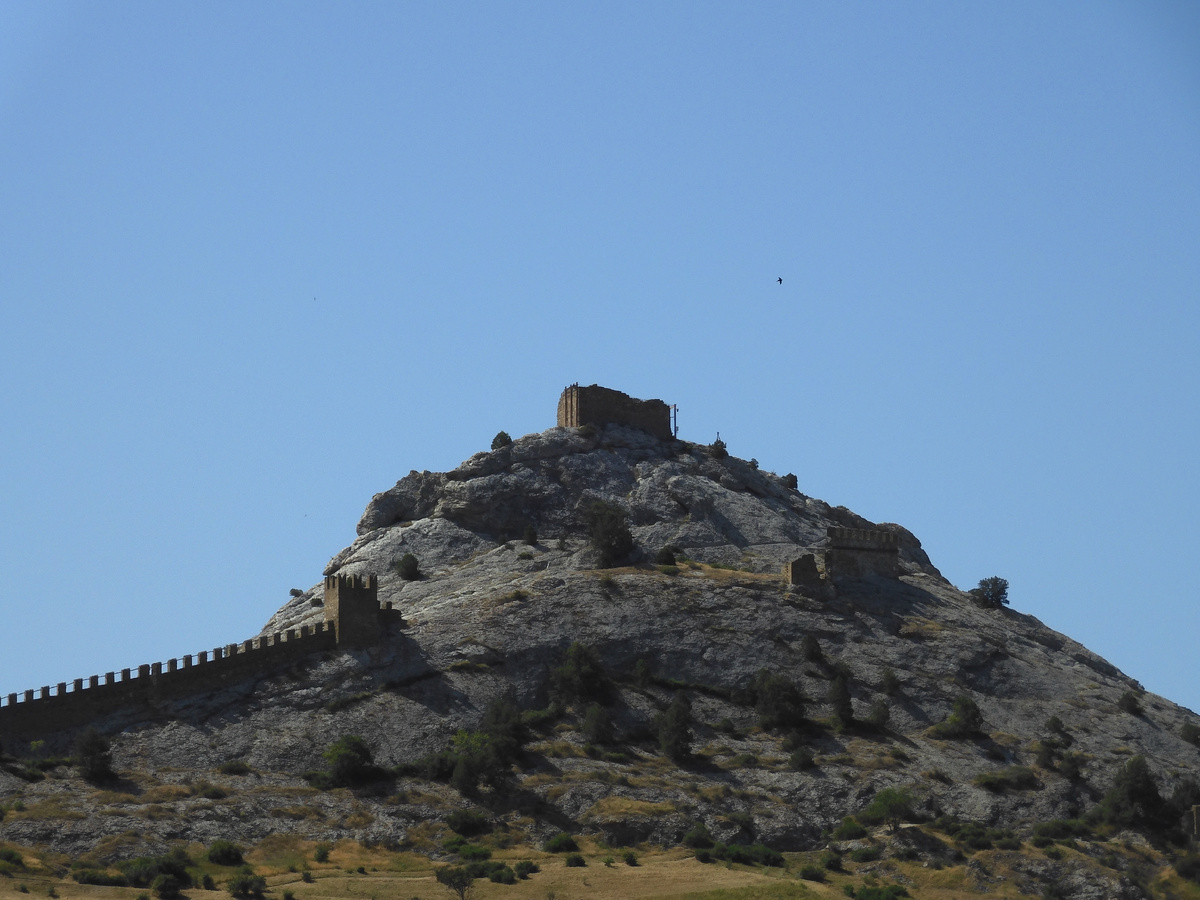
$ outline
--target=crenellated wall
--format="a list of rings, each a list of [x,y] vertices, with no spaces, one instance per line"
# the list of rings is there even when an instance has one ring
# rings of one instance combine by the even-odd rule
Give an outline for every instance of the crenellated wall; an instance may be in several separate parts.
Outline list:
[[[662,440],[671,440],[673,436],[670,419],[670,408],[661,400],[638,400],[622,392],[595,385],[584,387],[573,385],[564,389],[558,404],[557,425],[563,427],[578,427],[588,424],[600,426],[608,424],[625,425],[641,429]]]
[[[129,708],[153,709],[163,701],[202,692],[208,693],[270,669],[337,646],[337,625],[328,621],[316,626],[309,626],[169,660],[123,670],[74,680],[71,684],[59,682],[53,691],[48,687],[0,696],[0,734],[7,749],[12,741],[27,742],[46,734],[82,727],[106,715]]]
[[[0,745],[6,747],[58,732],[80,728],[114,712],[129,710],[153,711],[163,701],[200,693],[209,693],[325,650],[358,649],[378,643],[389,623],[403,623],[391,602],[381,606],[377,600],[378,576],[336,575],[325,578],[325,621],[319,625],[303,627],[170,660],[113,672],[49,686],[0,696]]]

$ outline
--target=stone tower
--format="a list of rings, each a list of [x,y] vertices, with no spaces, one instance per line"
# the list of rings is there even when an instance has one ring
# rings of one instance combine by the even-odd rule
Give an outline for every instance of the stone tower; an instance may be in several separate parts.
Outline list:
[[[324,606],[326,620],[335,622],[338,646],[354,648],[368,647],[378,643],[381,635],[381,612],[377,596],[378,586],[378,575],[331,575],[324,578]]]
[[[608,424],[626,425],[643,430],[661,440],[673,440],[670,409],[661,399],[638,400],[622,392],[595,385],[584,387],[575,384],[564,389],[558,404],[556,425],[566,427],[579,427],[585,425],[602,426]]]

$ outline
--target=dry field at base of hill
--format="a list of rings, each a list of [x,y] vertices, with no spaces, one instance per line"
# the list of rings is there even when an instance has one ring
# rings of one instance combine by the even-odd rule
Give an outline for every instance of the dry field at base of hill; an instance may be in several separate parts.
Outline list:
[[[866,865],[845,861],[845,872],[825,871],[822,883],[799,878],[801,869],[817,864],[821,852],[785,853],[786,868],[766,868],[715,862],[701,863],[686,848],[638,850],[636,867],[624,864],[624,850],[612,850],[580,837],[586,867],[567,868],[565,855],[519,846],[495,851],[492,859],[512,865],[521,860],[537,862],[540,871],[510,886],[477,878],[469,895],[474,900],[803,900],[834,900],[847,896],[845,888],[903,883],[914,900],[1015,900],[1037,894],[1045,885],[1021,878],[1011,866],[1051,858],[1028,846],[1023,853],[979,851],[959,864],[936,867],[890,859]],[[315,862],[318,844],[287,835],[273,835],[245,853],[246,862],[267,881],[266,900],[282,900],[285,890],[299,900],[455,900],[456,895],[435,880],[435,871],[443,866],[418,853],[364,847],[348,839],[329,846],[327,862]],[[150,889],[80,885],[66,875],[69,859],[25,849],[22,869],[0,876],[0,899],[54,897],[64,900],[130,900],[153,895]],[[1154,851],[1122,849],[1114,843],[1112,851],[1126,862],[1143,864],[1150,897],[1200,900],[1200,886],[1181,879]],[[228,898],[225,883],[238,869],[208,863],[202,845],[187,847],[198,871],[213,876],[217,891],[189,888],[183,894],[191,900]],[[1059,846],[1053,859],[1090,864],[1088,855]],[[312,882],[302,880],[304,870],[311,871]]]

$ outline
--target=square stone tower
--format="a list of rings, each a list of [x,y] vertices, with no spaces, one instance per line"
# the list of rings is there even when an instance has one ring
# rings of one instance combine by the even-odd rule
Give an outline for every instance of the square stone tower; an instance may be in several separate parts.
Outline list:
[[[324,578],[324,607],[326,620],[335,623],[338,647],[362,648],[377,644],[382,634],[381,611],[377,596],[378,586],[378,575],[331,575]]]
[[[575,384],[564,389],[558,404],[556,425],[566,427],[579,427],[587,424],[601,426],[608,424],[624,425],[644,430],[660,440],[673,440],[670,409],[661,399],[638,400],[622,392],[595,385],[584,387]]]

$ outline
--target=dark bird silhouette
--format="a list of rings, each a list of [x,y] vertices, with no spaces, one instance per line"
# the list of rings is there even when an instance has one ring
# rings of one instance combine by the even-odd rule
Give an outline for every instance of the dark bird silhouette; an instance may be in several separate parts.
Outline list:
[[[777,280],[779,285],[782,285],[783,281],[782,277],[779,277]]]

